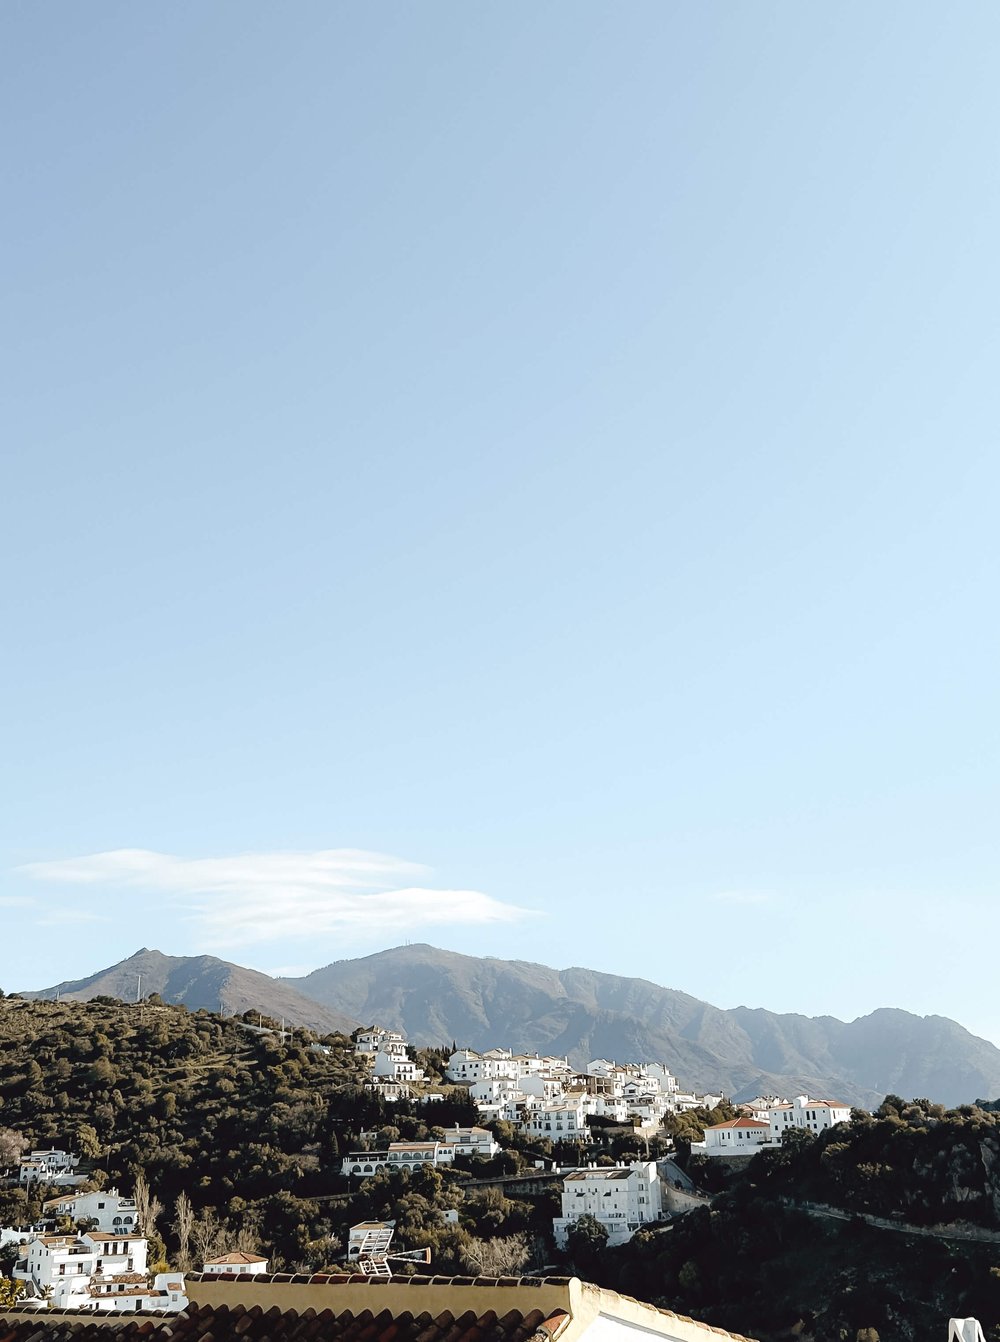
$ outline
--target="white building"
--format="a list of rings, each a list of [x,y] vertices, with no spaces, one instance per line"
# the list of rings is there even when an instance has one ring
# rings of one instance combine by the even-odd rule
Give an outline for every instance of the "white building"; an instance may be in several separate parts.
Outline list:
[[[171,1272],[159,1274],[150,1282],[147,1272],[147,1240],[136,1234],[89,1231],[79,1235],[41,1235],[29,1241],[13,1272],[14,1278],[25,1282],[29,1297],[47,1298],[52,1308],[76,1308],[93,1311],[182,1310],[187,1304],[182,1274]]]
[[[455,1148],[440,1141],[409,1142],[391,1142],[386,1150],[350,1153],[342,1160],[342,1173],[347,1176],[368,1177],[382,1169],[415,1169],[426,1163],[436,1167],[453,1164]]]
[[[710,1109],[716,1108],[722,1101],[723,1097],[721,1094],[716,1095],[707,1093],[700,1095],[693,1093],[687,1093],[677,1092],[673,1098],[673,1106],[676,1112],[684,1112],[699,1108]]]
[[[114,1188],[98,1192],[66,1194],[46,1201],[43,1205],[44,1210],[51,1215],[58,1217],[68,1217],[72,1222],[87,1221],[92,1222],[97,1230],[112,1233],[129,1233],[138,1229],[138,1216],[135,1199],[123,1197]]]
[[[586,1121],[583,1096],[563,1101],[528,1101],[523,1109],[519,1125],[528,1135],[557,1141],[576,1141],[590,1136]]]
[[[850,1106],[829,1100],[815,1100],[799,1095],[792,1103],[780,1103],[769,1111],[770,1134],[772,1141],[780,1142],[783,1133],[793,1128],[801,1129],[816,1134],[842,1122],[850,1121]]]
[[[562,1216],[553,1220],[554,1235],[558,1247],[566,1248],[569,1228],[584,1215],[592,1216],[607,1230],[609,1247],[626,1243],[640,1226],[660,1220],[663,1214],[660,1183],[655,1162],[636,1162],[626,1166],[596,1167],[575,1170],[564,1178],[562,1193]]]
[[[400,1032],[388,1030],[376,1024],[369,1029],[358,1032],[355,1042],[355,1050],[357,1054],[374,1055],[384,1048],[386,1052],[406,1054],[406,1043],[405,1036]]]
[[[29,1155],[22,1157],[19,1163],[19,1181],[22,1186],[35,1182],[70,1185],[85,1181],[83,1176],[76,1173],[79,1162],[79,1157],[58,1149],[34,1150]]]
[[[425,1074],[406,1054],[405,1045],[401,1054],[387,1049],[383,1046],[375,1055],[373,1067],[373,1074],[376,1079],[408,1084],[422,1080]]]
[[[452,1054],[447,1065],[446,1074],[451,1082],[472,1084],[477,1082],[504,1077],[516,1080],[519,1074],[518,1065],[510,1051],[495,1049],[485,1054],[481,1054],[474,1050],[462,1049]]]
[[[369,1256],[373,1254],[384,1254],[388,1252],[394,1234],[395,1220],[385,1221],[365,1221],[349,1227],[347,1250],[347,1262],[354,1262],[363,1256]]]
[[[203,1265],[202,1272],[209,1275],[246,1276],[254,1276],[267,1273],[268,1259],[257,1254],[240,1251],[232,1251],[208,1260]]]
[[[453,1156],[479,1156],[485,1158],[490,1158],[498,1154],[501,1148],[490,1131],[480,1126],[462,1127],[456,1125],[452,1130],[445,1130],[444,1145],[452,1148]]]
[[[734,1156],[752,1154],[762,1146],[768,1145],[770,1141],[770,1127],[768,1123],[746,1117],[740,1117],[704,1128],[704,1143],[692,1143],[692,1150],[699,1150],[710,1156]]]

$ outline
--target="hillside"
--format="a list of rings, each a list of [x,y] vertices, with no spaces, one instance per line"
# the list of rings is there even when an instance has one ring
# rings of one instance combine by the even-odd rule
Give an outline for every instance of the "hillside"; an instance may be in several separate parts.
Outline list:
[[[4,1124],[33,1145],[67,1145],[89,1158],[94,1179],[130,1190],[140,1168],[163,1205],[156,1228],[170,1261],[183,1253],[174,1225],[177,1196],[190,1196],[196,1218],[190,1244],[194,1260],[244,1242],[265,1252],[276,1269],[318,1270],[341,1256],[347,1227],[364,1219],[394,1218],[401,1244],[432,1249],[434,1271],[449,1275],[482,1271],[482,1255],[522,1244],[518,1268],[546,1263],[725,1328],[742,1328],[766,1342],[844,1342],[866,1328],[905,1342],[934,1337],[948,1314],[979,1316],[991,1338],[1000,1324],[1000,1278],[994,1269],[1000,1234],[1000,1115],[970,1106],[958,1111],[890,1097],[872,1117],[860,1116],[810,1142],[804,1133],[735,1172],[715,1171],[727,1186],[715,1199],[671,1224],[642,1230],[627,1246],[609,1251],[589,1235],[579,1239],[567,1260],[551,1244],[551,1218],[560,1205],[553,1185],[510,1199],[497,1188],[470,1188],[470,1177],[532,1170],[539,1156],[602,1161],[636,1155],[614,1144],[631,1139],[595,1135],[586,1151],[570,1152],[503,1133],[508,1149],[486,1165],[388,1172],[350,1185],[340,1174],[340,1156],[371,1136],[424,1140],[440,1127],[472,1119],[467,1100],[455,1095],[432,1106],[385,1104],[358,1086],[364,1073],[347,1038],[329,1034],[321,1048],[311,1032],[261,1033],[249,1022],[175,1005],[0,999],[0,1094]],[[805,1199],[853,1211],[900,1215],[917,1227],[970,1221],[995,1237],[984,1244],[938,1236],[918,1239],[897,1223],[886,1229],[808,1214],[792,1205]],[[40,1189],[0,1188],[0,1224],[22,1224],[40,1213]],[[443,1209],[457,1209],[458,1223],[443,1221]]]
[[[664,1060],[685,1084],[700,1090],[722,1090],[741,1099],[760,1092],[809,1093],[871,1108],[888,1092],[927,1096],[949,1105],[1000,1094],[1000,1050],[947,1019],[885,1009],[850,1022],[745,1008],[722,1010],[681,992],[644,981],[575,968],[560,971],[535,963],[463,956],[424,945],[412,945],[330,965],[301,978],[283,979],[287,986],[337,1011],[404,1030],[415,1043],[429,1044],[452,1040],[478,1049],[498,1044],[565,1055],[579,1066],[596,1056]]]
[[[350,1032],[359,1022],[348,1014],[297,993],[292,987],[268,975],[209,956],[173,957],[145,948],[125,960],[80,980],[64,982],[39,991],[20,993],[23,998],[86,1001],[102,995],[134,1002],[140,987],[143,997],[156,992],[164,1002],[184,1005],[193,1011],[201,1008],[231,1016],[252,1010],[324,1033],[336,1031]]]

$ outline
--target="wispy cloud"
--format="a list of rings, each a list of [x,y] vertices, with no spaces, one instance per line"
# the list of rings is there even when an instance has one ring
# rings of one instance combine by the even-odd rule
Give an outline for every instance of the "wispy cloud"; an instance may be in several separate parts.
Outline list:
[[[121,849],[68,859],[24,865],[17,870],[32,879],[52,883],[131,889],[176,898],[188,917],[233,945],[288,938],[305,939],[319,934],[373,932],[457,924],[508,923],[530,915],[531,911],[501,902],[480,891],[441,889],[416,883],[428,870],[415,863],[382,854],[353,849],[247,854],[226,857],[191,859],[139,849]]]

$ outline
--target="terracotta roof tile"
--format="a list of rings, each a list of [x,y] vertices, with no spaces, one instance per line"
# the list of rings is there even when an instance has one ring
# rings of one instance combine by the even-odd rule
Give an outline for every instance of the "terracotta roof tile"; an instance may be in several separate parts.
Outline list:
[[[426,1311],[419,1314],[367,1309],[359,1313],[288,1309],[217,1305],[191,1306],[183,1313],[171,1315],[134,1313],[123,1314],[68,1311],[53,1314],[0,1311],[0,1342],[139,1342],[140,1338],[153,1342],[255,1342],[385,1342],[528,1342],[547,1320],[539,1309],[523,1313],[515,1308],[500,1317],[491,1309],[480,1315],[471,1309],[456,1314],[446,1311],[434,1318]],[[541,1336],[548,1342],[554,1331],[548,1330]],[[560,1323],[566,1315],[553,1316],[553,1323]]]

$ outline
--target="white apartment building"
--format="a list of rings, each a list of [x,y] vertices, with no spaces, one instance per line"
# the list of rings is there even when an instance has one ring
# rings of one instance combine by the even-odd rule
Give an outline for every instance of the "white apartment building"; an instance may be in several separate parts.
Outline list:
[[[848,1122],[850,1118],[850,1106],[829,1100],[814,1100],[804,1096],[797,1096],[792,1103],[780,1103],[769,1111],[770,1134],[772,1141],[780,1142],[783,1133],[794,1127],[817,1134],[841,1122]]]
[[[44,1210],[51,1215],[58,1217],[68,1217],[72,1222],[87,1221],[95,1223],[94,1229],[111,1233],[130,1233],[138,1230],[138,1216],[135,1199],[122,1197],[115,1188],[98,1192],[66,1194],[46,1201],[43,1205]]]
[[[438,1167],[452,1165],[457,1155],[492,1157],[502,1150],[489,1130],[478,1126],[464,1128],[456,1126],[440,1141],[391,1142],[386,1150],[349,1153],[342,1161],[342,1174],[352,1177],[368,1177],[382,1169],[418,1168],[425,1163]]]
[[[655,1162],[635,1162],[626,1166],[578,1168],[563,1179],[562,1200],[562,1216],[553,1220],[554,1237],[558,1246],[565,1249],[569,1228],[585,1214],[594,1217],[608,1231],[608,1244],[613,1247],[627,1242],[640,1226],[660,1220],[663,1213],[660,1183]]]
[[[575,1141],[589,1136],[582,1097],[561,1101],[527,1101],[521,1114],[520,1125],[524,1132],[534,1137],[547,1138],[553,1141]]]
[[[703,1143],[692,1143],[692,1150],[703,1150],[704,1154],[711,1156],[734,1156],[752,1154],[761,1147],[770,1144],[770,1127],[768,1123],[746,1117],[742,1117],[706,1127]]]
[[[267,1272],[268,1259],[257,1254],[240,1251],[232,1251],[208,1260],[203,1265],[202,1272],[209,1275],[244,1276],[256,1276]]]
[[[342,1173],[347,1176],[358,1177],[368,1177],[382,1169],[415,1169],[426,1163],[437,1167],[454,1163],[455,1148],[439,1141],[389,1143],[388,1150],[350,1153],[342,1160]]]

